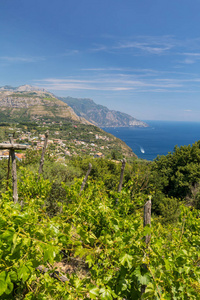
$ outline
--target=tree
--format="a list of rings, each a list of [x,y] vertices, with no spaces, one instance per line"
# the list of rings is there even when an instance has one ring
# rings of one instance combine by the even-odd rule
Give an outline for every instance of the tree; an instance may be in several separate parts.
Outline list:
[[[196,142],[192,145],[177,147],[174,148],[174,152],[169,154],[165,156],[158,156],[154,162],[152,166],[152,175],[151,177],[152,183],[156,188],[156,190],[160,190],[165,194],[170,197],[174,197],[182,199],[191,194],[191,187],[194,187],[200,180],[200,141]]]

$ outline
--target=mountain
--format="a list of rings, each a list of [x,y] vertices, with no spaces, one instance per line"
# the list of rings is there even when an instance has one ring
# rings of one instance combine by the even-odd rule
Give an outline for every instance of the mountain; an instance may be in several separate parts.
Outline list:
[[[68,152],[72,155],[78,155],[80,156],[84,154],[110,157],[116,159],[124,157],[136,157],[131,148],[127,146],[124,142],[112,135],[107,133],[84,118],[76,114],[72,108],[62,101],[57,98],[46,90],[26,85],[15,88],[17,87],[4,86],[0,88],[0,139],[7,138],[10,130],[16,132],[20,140],[21,136],[18,132],[26,134],[27,140],[30,133],[35,136],[40,133],[44,134],[45,130],[49,130],[50,139],[57,141],[52,147],[55,147],[59,144],[58,150],[64,153]]]
[[[100,105],[96,104],[92,99],[82,98],[63,97],[59,97],[59,99],[66,103],[71,107],[72,107],[75,112],[78,116],[83,117],[90,122],[97,126],[102,127],[149,127],[146,123],[136,119],[129,115],[128,114],[113,110],[109,110],[107,107]]]
[[[15,88],[9,86],[5,86],[0,88],[0,113],[1,121],[6,121],[13,120],[20,121],[22,120],[27,121],[36,120],[41,118],[64,118],[70,120],[76,121],[85,124],[92,124],[82,117],[76,115],[76,114],[72,108],[62,101],[56,98],[54,95],[43,89],[37,88],[28,85],[24,85],[19,87]]]
[[[1,86],[0,91],[10,91],[21,92],[25,92],[38,91],[50,93],[45,90],[45,89],[29,85],[23,85],[18,87],[14,87],[7,85],[2,87]]]

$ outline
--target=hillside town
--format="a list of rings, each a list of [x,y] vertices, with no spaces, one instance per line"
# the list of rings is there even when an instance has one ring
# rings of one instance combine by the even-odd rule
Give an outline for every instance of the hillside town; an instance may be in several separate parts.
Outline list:
[[[95,134],[95,141],[89,142],[83,140],[73,139],[67,140],[59,137],[59,131],[55,131],[53,135],[51,134],[48,140],[48,147],[59,159],[65,156],[70,156],[79,155],[82,153],[88,154],[94,157],[101,157],[105,156],[105,150],[107,150],[111,147],[109,144],[110,138],[106,136]],[[28,132],[23,131],[18,129],[17,133],[18,137],[13,139],[14,143],[25,144],[29,148],[36,150],[41,150],[43,147],[45,139],[45,134],[40,134]],[[0,150],[0,160],[9,158],[9,150]],[[21,160],[25,157],[25,153],[16,153],[16,159]],[[11,142],[7,141],[2,141],[6,144]],[[14,128],[9,128],[11,132]],[[101,145],[101,141],[106,142]],[[88,134],[93,135],[92,131]]]

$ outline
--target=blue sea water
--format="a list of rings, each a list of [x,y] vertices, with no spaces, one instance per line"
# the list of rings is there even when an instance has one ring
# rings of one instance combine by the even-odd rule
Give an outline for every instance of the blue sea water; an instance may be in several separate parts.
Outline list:
[[[191,122],[157,121],[145,121],[149,124],[149,128],[133,128],[127,127],[113,128],[103,128],[105,131],[110,133],[124,141],[128,146],[132,148],[133,152],[140,158],[146,159],[151,161],[157,157],[157,155],[165,155],[169,152],[173,152],[175,145],[180,146],[188,145],[192,145],[196,141],[200,140],[200,122]]]

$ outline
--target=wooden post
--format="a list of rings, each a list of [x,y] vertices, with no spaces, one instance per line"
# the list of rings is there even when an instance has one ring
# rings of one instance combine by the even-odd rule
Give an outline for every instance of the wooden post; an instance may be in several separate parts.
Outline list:
[[[17,184],[17,175],[16,162],[16,158],[14,149],[11,149],[10,152],[11,157],[12,161],[12,174],[13,190],[13,199],[14,203],[17,203],[18,201]]]
[[[57,271],[52,271],[54,272],[49,273],[50,269],[48,268],[43,267],[45,266],[39,265],[40,266],[36,267],[36,270],[38,270],[42,273],[44,274],[48,272],[49,276],[58,280],[62,282],[65,282],[70,280],[65,276],[61,274]]]
[[[40,176],[40,175],[42,172],[43,171],[44,157],[47,145],[49,132],[48,133],[48,129],[45,133],[45,137],[44,146],[43,148],[40,162],[39,173],[38,180]]]
[[[119,184],[118,188],[118,192],[121,192],[123,180],[124,172],[126,163],[126,159],[124,158],[122,161],[121,171]]]
[[[6,144],[0,143],[0,149],[4,149],[4,150],[6,149],[11,150],[9,149],[22,150],[26,150],[27,148],[27,146],[26,145],[18,144],[13,144],[15,143],[11,144]]]
[[[149,199],[144,206],[144,227],[148,225],[151,225],[151,197],[149,197]],[[148,247],[148,245],[149,244],[151,237],[151,235],[148,235],[148,233],[145,237],[145,242]]]
[[[144,208],[144,221],[143,225],[144,227],[148,225],[151,226],[151,196],[149,196],[149,200],[145,203]],[[145,239],[146,247],[147,249],[150,242],[151,236],[152,235],[148,234],[143,238]],[[142,285],[141,288],[141,296],[144,292],[145,294],[146,286],[146,285]],[[143,265],[143,266],[146,270],[148,269],[146,264]]]
[[[118,193],[120,193],[122,188],[123,180],[124,173],[126,162],[125,157],[122,161],[121,171],[119,184],[118,187]],[[119,200],[117,197],[116,202],[115,204],[118,205]]]
[[[16,163],[16,159],[14,147],[13,145],[14,143],[13,139],[14,135],[13,133],[13,137],[10,138],[10,142],[13,147],[13,148],[11,148],[9,152],[9,156],[11,156],[12,162],[12,175],[13,191],[13,199],[14,203],[17,203],[18,201],[17,183],[17,172]]]
[[[27,148],[27,146],[26,145],[14,144],[13,137],[11,137],[10,140],[10,144],[8,144],[4,143],[0,144],[0,149],[8,149],[9,151],[9,160],[11,156],[12,162],[12,174],[13,192],[13,199],[14,203],[17,203],[18,201],[17,184],[17,176],[16,161],[15,150],[26,150]],[[8,175],[7,180],[9,176],[9,168],[8,170]]]
[[[9,150],[9,157],[8,162],[8,166],[7,179],[6,188],[6,192],[8,189],[9,180],[10,170],[10,162],[11,154]]]
[[[92,165],[93,164],[89,163],[89,167],[87,172],[85,178],[84,178],[81,186],[79,195],[81,195],[81,193],[83,190],[87,181],[89,175],[92,169]]]

